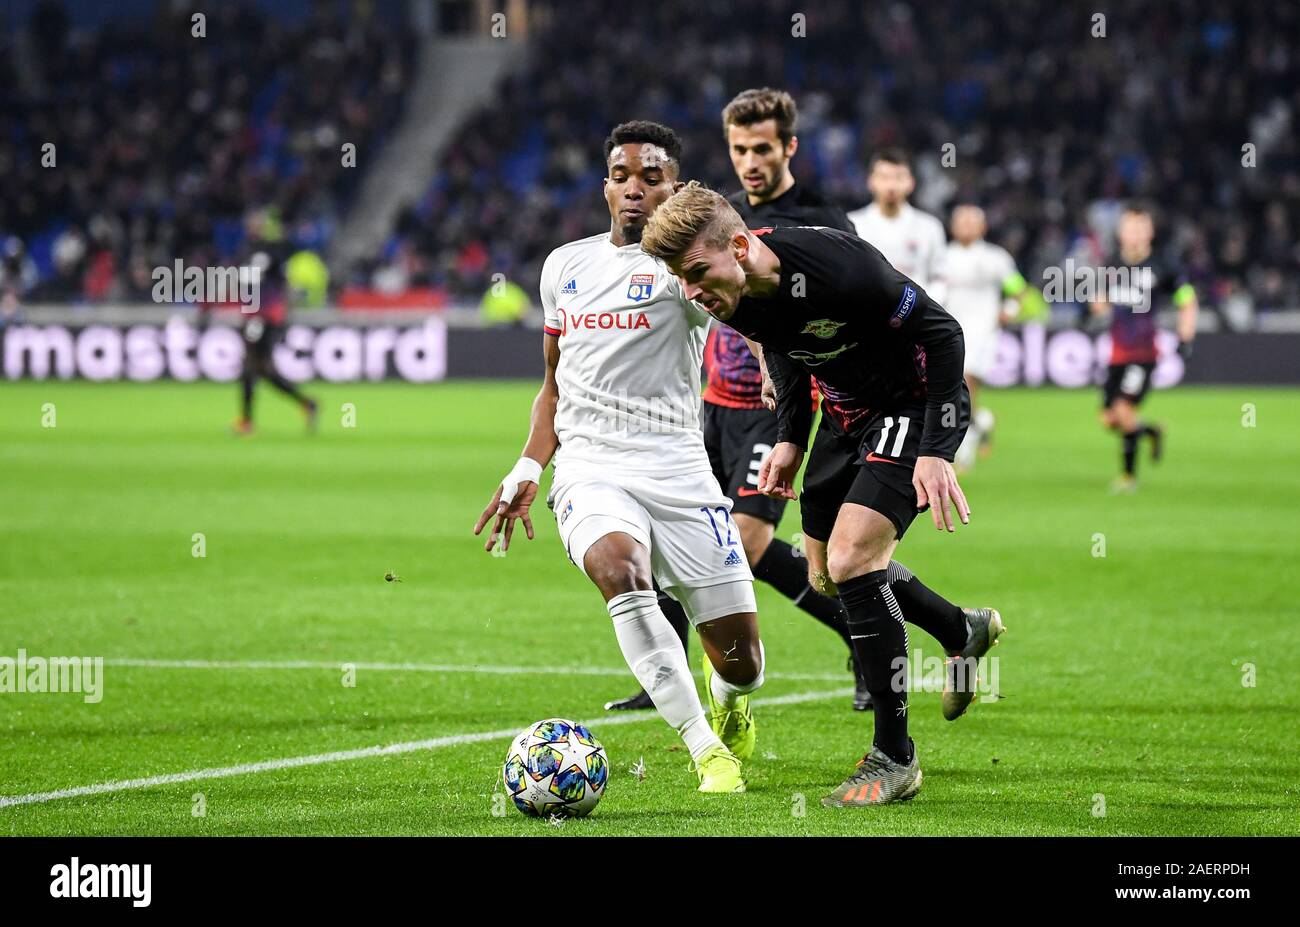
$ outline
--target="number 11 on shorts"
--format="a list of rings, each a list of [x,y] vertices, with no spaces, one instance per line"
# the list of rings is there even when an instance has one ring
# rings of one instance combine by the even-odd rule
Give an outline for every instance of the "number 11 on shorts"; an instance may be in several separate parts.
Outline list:
[[[899,429],[890,456],[896,458],[900,456],[909,427],[910,421],[909,417],[903,416],[898,419]],[[894,423],[894,417],[886,417],[880,439],[874,453],[878,455],[883,455],[885,446]]]
[[[733,545],[729,511],[726,506],[719,506],[711,508],[703,505],[700,509],[706,516],[720,548]],[[725,543],[714,516],[715,512],[720,513],[726,529],[726,538]]]

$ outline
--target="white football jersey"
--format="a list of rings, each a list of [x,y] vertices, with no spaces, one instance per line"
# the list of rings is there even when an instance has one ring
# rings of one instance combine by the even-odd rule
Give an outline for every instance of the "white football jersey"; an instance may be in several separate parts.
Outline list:
[[[595,471],[607,476],[619,473],[673,475],[710,469],[699,423],[703,350],[710,317],[684,295],[679,282],[662,262],[644,253],[638,244],[616,247],[607,232],[555,248],[543,265],[540,289],[547,333],[559,337],[560,356],[556,375],[559,389],[555,426],[560,445],[555,458],[556,474]]]
[[[939,219],[906,203],[901,206],[898,215],[893,218],[886,217],[875,202],[848,214],[859,236],[877,248],[894,267],[920,285],[934,299],[943,305],[945,276],[943,262],[946,245],[946,236],[943,224]]]
[[[1014,260],[1005,249],[981,239],[966,246],[953,242],[947,246],[945,265],[947,288],[947,300],[945,307],[959,322],[964,330],[996,328],[1003,297],[1003,283],[1016,272]]]

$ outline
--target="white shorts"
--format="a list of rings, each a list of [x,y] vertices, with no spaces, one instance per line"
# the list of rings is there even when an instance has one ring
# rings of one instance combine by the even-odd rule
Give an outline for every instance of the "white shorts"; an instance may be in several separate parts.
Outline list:
[[[547,501],[555,516],[569,559],[585,573],[584,558],[591,546],[605,535],[615,532],[628,533],[649,551],[652,573],[660,589],[681,603],[694,625],[731,614],[756,611],[750,567],[730,513],[732,505],[709,470],[669,477],[575,474],[571,478],[557,474]]]
[[[1000,331],[995,319],[992,324],[986,325],[973,324],[968,327],[962,326],[965,343],[965,373],[981,380],[985,379],[996,358],[996,354]]]

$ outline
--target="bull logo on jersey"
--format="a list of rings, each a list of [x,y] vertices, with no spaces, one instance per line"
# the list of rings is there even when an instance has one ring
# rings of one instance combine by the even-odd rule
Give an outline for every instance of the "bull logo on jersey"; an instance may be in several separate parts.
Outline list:
[[[632,274],[627,295],[632,301],[641,301],[650,298],[654,283],[654,274]]]
[[[843,327],[846,323],[842,322],[838,322],[828,319],[812,320],[806,325],[800,334],[810,334],[820,339],[828,339],[834,336],[839,328]]]

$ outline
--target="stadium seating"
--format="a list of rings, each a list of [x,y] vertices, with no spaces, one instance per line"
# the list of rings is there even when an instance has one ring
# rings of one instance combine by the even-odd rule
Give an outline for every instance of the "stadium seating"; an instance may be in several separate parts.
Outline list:
[[[518,56],[523,65],[502,81],[492,102],[462,126],[425,195],[401,213],[380,252],[335,272],[334,284],[381,288],[396,278],[462,305],[476,305],[497,272],[534,294],[543,257],[555,244],[593,233],[607,224],[599,195],[601,139],[614,123],[646,117],[671,123],[686,138],[686,173],[727,191],[734,187],[717,113],[736,90],[778,84],[797,94],[803,111],[796,174],[851,209],[866,201],[864,162],[878,145],[905,145],[917,157],[918,205],[943,214],[958,199],[984,204],[995,240],[1009,248],[1030,280],[1067,257],[1098,259],[1118,200],[1138,195],[1159,206],[1162,244],[1186,264],[1209,306],[1236,303],[1262,310],[1300,305],[1300,132],[1300,61],[1285,37],[1300,27],[1296,6],[1135,0],[1107,12],[1102,36],[1092,11],[1068,5],[1026,7],[1015,0],[944,0],[907,4],[808,4],[770,0],[732,16],[726,6],[676,0],[623,8],[614,17],[600,0],[535,0],[529,4],[529,46],[549,53]],[[162,3],[153,20],[75,30],[52,3],[28,20],[1,25],[0,165],[10,191],[0,202],[0,286],[28,303],[148,300],[149,269],[180,257],[197,263],[235,259],[251,230],[277,234],[322,253],[361,178],[340,166],[339,144],[360,136],[373,148],[396,127],[414,69],[417,40],[394,23],[325,5],[298,22],[268,15],[265,6],[216,5],[206,39],[187,42],[188,19]],[[61,170],[42,169],[40,145],[55,142]]]
[[[0,287],[15,287],[26,302],[149,300],[150,269],[179,257],[196,264],[237,260],[250,233],[318,251],[327,243],[360,178],[342,165],[341,145],[362,140],[372,153],[398,120],[416,55],[415,39],[380,17],[342,16],[337,6],[322,5],[302,19],[281,19],[258,7],[218,3],[209,10],[204,37],[193,37],[189,13],[161,3],[154,19],[125,19],[84,30],[57,4],[45,4],[1,39],[25,64],[3,80],[5,105],[0,109],[0,157],[7,193],[0,201],[0,236],[6,255]],[[56,170],[41,166],[42,145],[54,144]]]
[[[1004,0],[877,4],[760,3],[735,16],[725,6],[678,0],[624,7],[612,18],[598,0],[533,3],[534,46],[551,51],[502,84],[496,100],[465,125],[428,194],[403,217],[380,260],[417,253],[434,283],[461,301],[477,301],[493,272],[504,272],[534,293],[542,259],[555,244],[595,232],[608,224],[598,192],[601,138],[615,123],[631,118],[657,119],[675,127],[686,139],[685,173],[725,190],[736,189],[719,128],[719,112],[733,93],[748,86],[779,85],[797,94],[803,112],[796,172],[851,209],[866,202],[864,165],[874,147],[900,144],[917,154],[920,206],[942,213],[959,198],[985,205],[995,240],[1010,249],[1030,279],[1067,257],[1100,258],[1096,229],[1105,227],[1119,197],[1143,196],[1161,208],[1162,239],[1186,264],[1210,304],[1243,297],[1266,309],[1300,303],[1300,146],[1294,124],[1300,117],[1300,62],[1276,23],[1280,15],[1300,29],[1295,6],[1137,1],[1110,8],[1103,38],[1086,6],[1026,4]],[[951,171],[939,166],[947,143],[957,160]],[[1254,167],[1243,166],[1245,144],[1254,145]],[[806,37],[791,37],[804,13]],[[1138,61],[1145,65],[1140,79],[1129,80]]]

